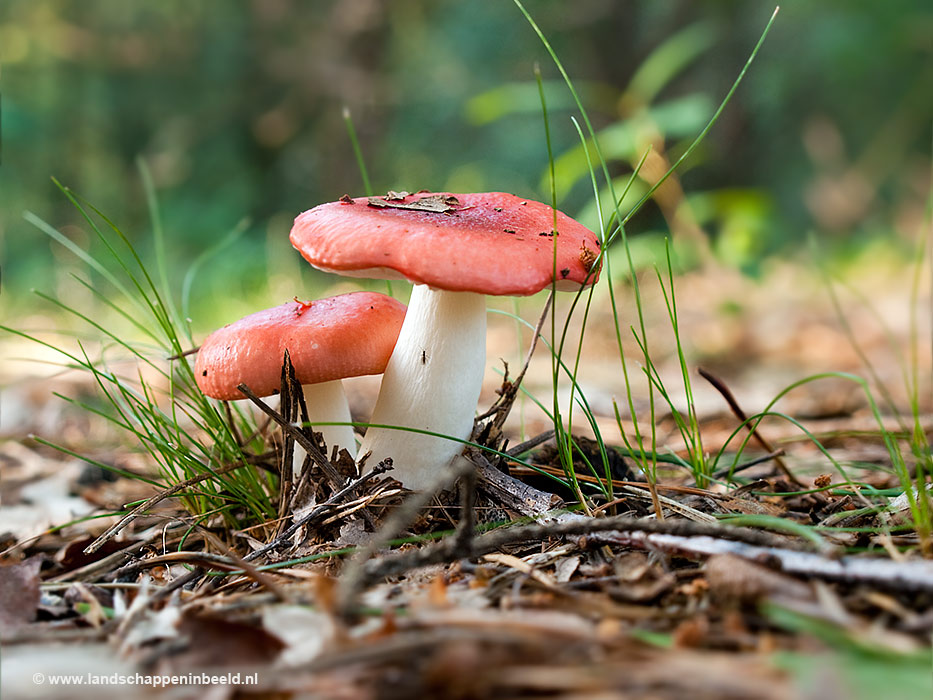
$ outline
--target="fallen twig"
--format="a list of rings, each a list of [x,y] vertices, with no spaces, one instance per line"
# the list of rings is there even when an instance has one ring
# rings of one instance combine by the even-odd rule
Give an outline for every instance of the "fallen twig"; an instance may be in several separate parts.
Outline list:
[[[371,560],[359,567],[357,586],[361,590],[364,586],[388,576],[398,575],[414,569],[455,560],[462,557],[476,557],[496,550],[501,547],[522,542],[543,540],[551,537],[588,536],[600,532],[641,532],[660,533],[684,536],[703,536],[740,541],[757,546],[791,551],[807,546],[777,535],[747,528],[739,528],[682,520],[633,519],[625,516],[616,516],[604,518],[589,518],[574,514],[565,514],[558,522],[517,526],[500,529],[472,538],[469,553],[459,552],[455,538],[449,538],[430,546],[415,550],[398,553]]]
[[[167,357],[166,360],[171,361],[177,360],[197,353],[200,349],[200,346],[180,352],[182,353],[173,354]]]
[[[152,602],[157,602],[167,598],[177,590],[185,587],[201,578],[206,573],[202,567],[195,567],[195,568],[165,585],[152,594]]]
[[[94,561],[48,579],[46,583],[60,583],[68,585],[74,581],[85,581],[93,579],[98,574],[109,571],[114,566],[125,561],[129,557],[138,555],[157,539],[164,539],[168,534],[178,530],[185,531],[188,527],[188,523],[180,522],[174,526],[165,527],[161,525],[151,528],[147,531],[136,535],[137,539],[129,543],[123,548]]]
[[[226,551],[226,556],[244,570],[246,576],[252,579],[283,602],[292,602],[290,596],[280,587],[274,582],[270,576],[259,570],[252,564],[248,562],[229,547],[223,543],[214,535],[201,527],[201,534],[215,547]],[[207,588],[214,588],[210,584]],[[211,584],[215,582],[211,580]]]
[[[537,518],[562,506],[564,501],[555,494],[539,490],[495,468],[479,449],[471,449],[466,452],[468,457],[475,465],[479,479],[478,486],[497,502],[509,509],[530,517]]]
[[[515,457],[553,438],[555,434],[554,429],[549,429],[515,446],[504,451],[511,457]]]
[[[814,553],[788,549],[784,547],[769,547],[705,536],[689,536],[641,531],[621,532],[600,532],[593,537],[600,542],[644,549],[657,549],[674,554],[705,557],[717,554],[728,553],[761,563],[776,564],[786,573],[853,583],[866,583],[901,590],[933,592],[933,562],[924,560],[894,561],[875,557],[855,556],[833,558]]]
[[[780,448],[769,453],[735,466],[725,467],[713,473],[713,478],[719,479],[729,475],[735,474],[768,461],[779,458],[785,455],[784,448]]]
[[[224,570],[238,570],[243,567],[228,556],[207,552],[185,551],[177,551],[134,561],[121,567],[110,574],[107,578],[113,580],[148,569],[154,568],[158,566],[182,563],[191,563],[208,566]]]
[[[712,385],[723,397],[738,420],[742,422],[753,437],[763,449],[770,453],[777,452],[757,429],[756,424],[750,423],[745,413],[739,405],[735,397],[723,381],[703,368],[698,366],[697,372]],[[791,482],[800,487],[806,488],[805,484],[796,477],[779,455],[774,455],[774,461],[781,471]]]
[[[281,599],[288,599],[275,584],[270,585],[270,578],[237,555],[228,556],[208,552],[184,551],[177,551],[138,560],[130,563],[116,570],[105,578],[111,581],[152,568],[181,563],[199,565],[196,568],[159,589],[152,600],[157,600],[165,597],[173,591],[194,581],[204,575],[204,567],[226,571],[240,571],[245,575],[264,587]]]

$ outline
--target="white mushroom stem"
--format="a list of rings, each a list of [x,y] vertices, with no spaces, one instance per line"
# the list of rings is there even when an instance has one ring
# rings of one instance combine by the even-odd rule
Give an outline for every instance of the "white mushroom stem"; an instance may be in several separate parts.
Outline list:
[[[322,433],[329,455],[335,444],[341,449],[346,449],[355,460],[357,452],[353,428],[350,424],[351,418],[348,404],[341,380],[302,385],[303,393],[309,416],[309,424],[314,431]],[[295,479],[299,476],[306,454],[305,450],[296,444],[293,453],[293,472]],[[346,423],[346,425],[323,425],[323,423]]]
[[[373,425],[401,426],[440,434],[463,440],[469,437],[481,388],[485,365],[486,325],[485,295],[468,292],[456,292],[432,289],[425,285],[415,285],[397,343],[386,368],[371,421]],[[370,470],[387,457],[393,458],[393,470],[390,475],[412,491],[433,487],[463,448],[462,442],[404,430],[370,427],[361,444],[360,455],[373,451],[365,465]]]

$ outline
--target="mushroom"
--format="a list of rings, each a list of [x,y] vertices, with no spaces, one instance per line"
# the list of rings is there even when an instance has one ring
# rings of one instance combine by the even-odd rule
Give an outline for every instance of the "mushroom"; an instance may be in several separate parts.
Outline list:
[[[559,290],[576,290],[595,281],[599,244],[595,233],[548,205],[503,193],[456,194],[444,193],[391,193],[386,198],[342,198],[337,202],[320,205],[298,216],[289,237],[293,245],[310,264],[322,270],[349,276],[406,279],[415,284],[399,338],[385,371],[372,419],[361,446],[361,453],[372,450],[371,465],[390,455],[394,461],[393,476],[413,491],[428,488],[438,482],[438,469],[449,467],[462,450],[461,442],[470,436],[485,366],[486,307],[484,295],[531,295],[555,283]],[[453,440],[405,430],[375,427],[381,424],[437,433]]]
[[[242,383],[258,396],[267,396],[279,392],[284,353],[287,349],[298,380],[302,385],[310,423],[321,433],[327,446],[344,448],[356,459],[356,446],[349,409],[341,380],[345,378],[383,372],[398,336],[406,310],[403,304],[388,296],[372,292],[357,292],[309,302],[294,301],[251,314],[212,333],[200,347],[195,366],[198,387],[208,396],[223,400],[244,399],[237,386]],[[293,470],[299,471],[304,460],[304,451],[296,447]],[[341,423],[345,425],[323,425],[319,423]]]

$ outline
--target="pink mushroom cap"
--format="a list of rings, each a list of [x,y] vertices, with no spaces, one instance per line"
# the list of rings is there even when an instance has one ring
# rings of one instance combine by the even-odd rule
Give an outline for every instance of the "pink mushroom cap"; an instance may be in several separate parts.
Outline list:
[[[531,295],[551,285],[554,279],[559,290],[573,290],[595,283],[599,271],[592,269],[599,255],[599,240],[592,231],[559,211],[546,204],[504,193],[453,194],[423,192],[402,197],[342,199],[332,203],[322,204],[297,216],[289,238],[294,246],[311,265],[323,270],[349,276],[396,279],[400,278],[439,289],[495,295]],[[425,197],[431,204],[447,201],[449,206],[438,205],[439,211],[416,208]]]
[[[217,399],[229,400],[246,398],[236,387],[243,382],[258,396],[266,396],[279,391],[284,351],[288,351],[298,379],[303,385],[383,372],[397,340],[406,311],[405,305],[388,296],[372,292],[355,292],[310,302],[293,301],[249,315],[214,332],[206,339],[199,350],[195,366],[196,383],[205,394]]]

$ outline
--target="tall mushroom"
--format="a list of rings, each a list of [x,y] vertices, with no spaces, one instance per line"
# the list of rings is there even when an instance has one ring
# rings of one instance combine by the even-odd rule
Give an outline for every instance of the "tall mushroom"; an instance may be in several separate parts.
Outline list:
[[[291,231],[291,242],[310,264],[322,270],[350,276],[409,280],[415,284],[399,338],[385,372],[371,423],[411,428],[454,438],[446,439],[411,431],[370,427],[363,441],[360,452],[372,451],[371,465],[390,455],[394,461],[393,476],[410,489],[425,489],[437,482],[437,470],[447,467],[460,452],[471,430],[485,368],[486,295],[531,295],[555,283],[558,290],[576,290],[595,281],[599,244],[594,232],[547,205],[504,193],[453,194],[447,193],[391,193],[386,198],[343,198],[299,214]]]
[[[309,302],[294,301],[249,315],[214,332],[202,343],[194,368],[198,386],[207,395],[221,400],[244,399],[237,386],[242,383],[260,397],[279,391],[284,353],[287,349],[298,380],[302,385],[311,425],[322,434],[326,445],[346,448],[355,459],[356,446],[350,414],[340,379],[383,372],[396,341],[406,312],[405,306],[393,298],[375,292],[357,292]],[[305,454],[296,448],[295,469],[300,469]],[[332,422],[346,425],[319,425]]]

